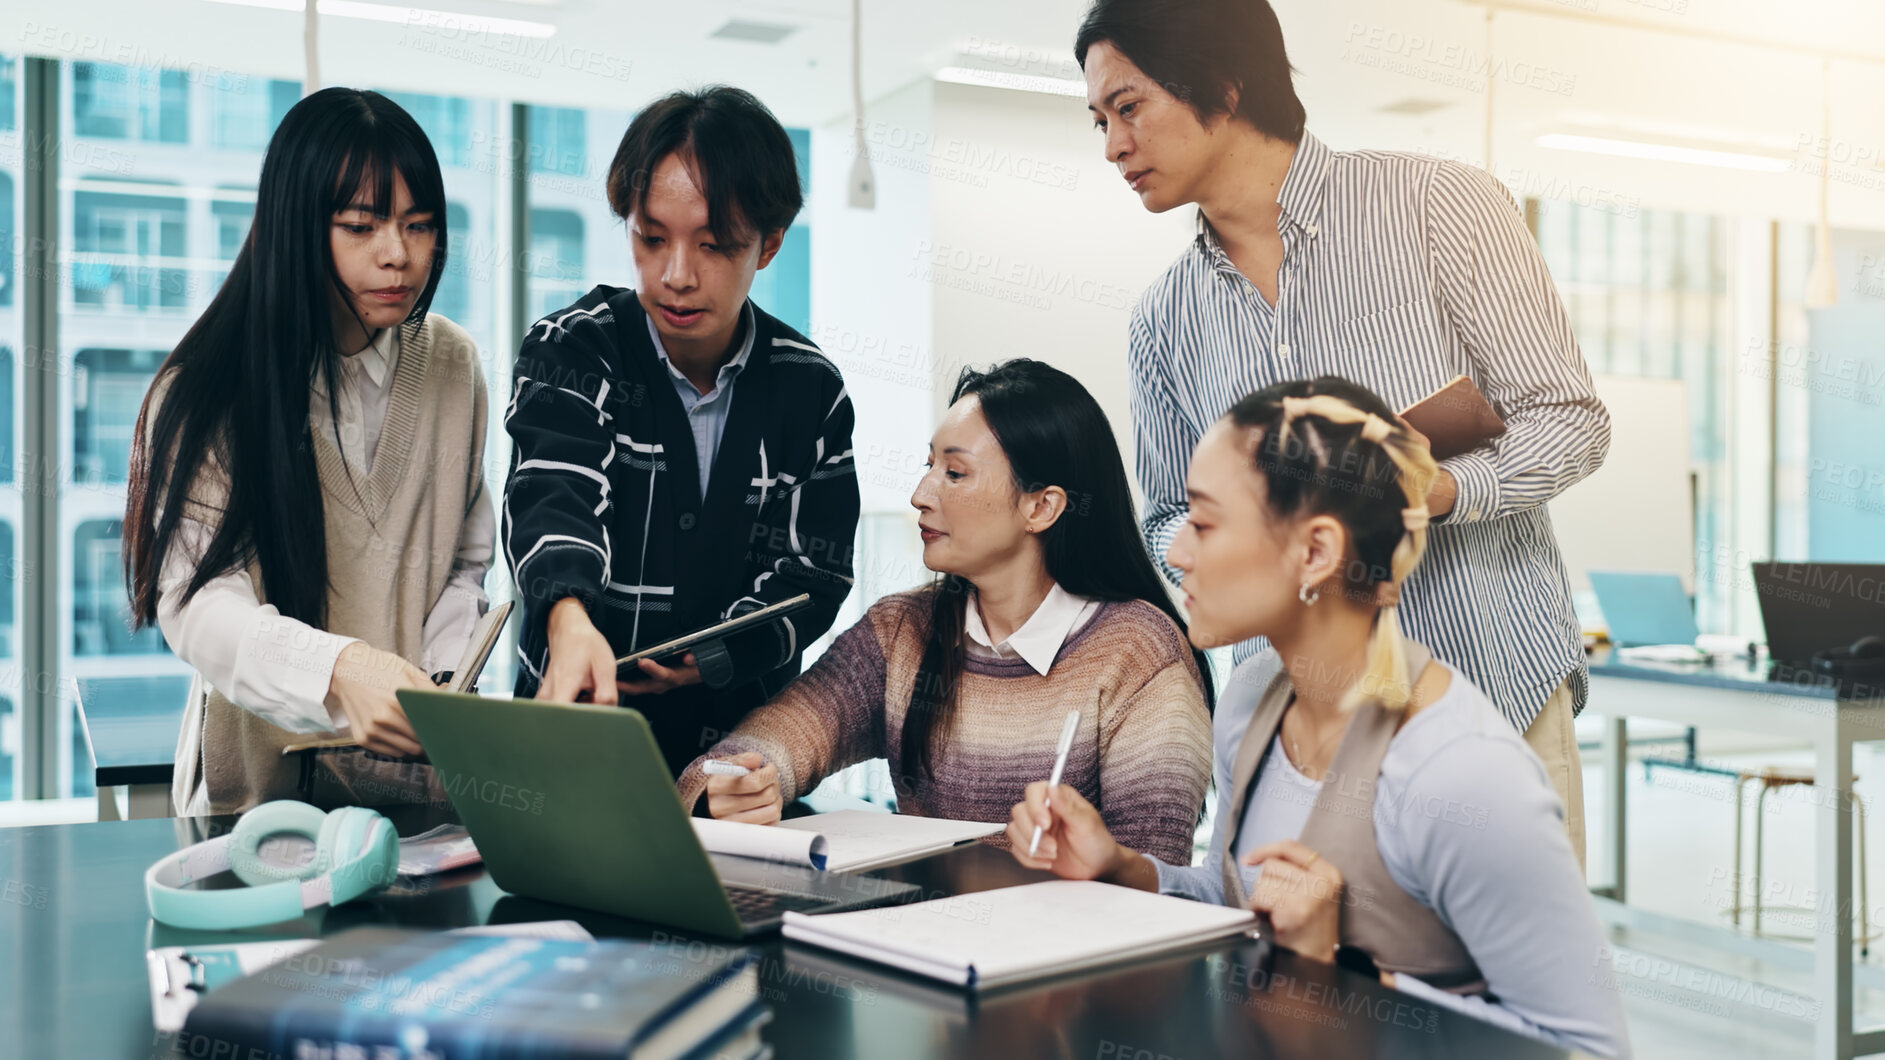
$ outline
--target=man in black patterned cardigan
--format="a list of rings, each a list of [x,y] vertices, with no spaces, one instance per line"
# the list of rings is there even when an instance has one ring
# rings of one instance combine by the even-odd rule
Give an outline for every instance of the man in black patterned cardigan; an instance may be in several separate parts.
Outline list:
[[[634,290],[602,286],[533,325],[519,350],[506,426],[515,444],[502,514],[505,551],[523,608],[518,696],[634,706],[646,715],[674,773],[800,672],[802,648],[828,630],[852,583],[852,554],[860,503],[851,445],[854,414],[839,371],[810,342],[747,298],[755,273],[772,261],[802,203],[796,160],[786,132],[758,100],[738,89],[715,87],[661,99],[636,116],[606,177],[611,207],[626,223],[639,279]],[[692,654],[672,668],[644,659],[639,675],[618,680],[614,658],[800,593],[812,594],[810,610],[725,641],[729,667],[710,673],[718,687],[708,687]]]

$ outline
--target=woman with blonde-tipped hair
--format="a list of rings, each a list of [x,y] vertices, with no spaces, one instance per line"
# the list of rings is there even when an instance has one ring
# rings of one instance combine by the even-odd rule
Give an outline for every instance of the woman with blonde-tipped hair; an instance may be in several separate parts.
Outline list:
[[[1017,859],[1034,869],[1253,908],[1275,943],[1308,957],[1367,971],[1403,991],[1561,1045],[1615,1058],[1629,1052],[1620,1000],[1608,976],[1590,974],[1605,951],[1602,933],[1562,822],[1564,811],[1540,761],[1479,688],[1399,630],[1400,594],[1422,591],[1415,573],[1426,543],[1428,491],[1437,469],[1423,437],[1406,427],[1376,394],[1338,377],[1271,385],[1241,400],[1201,438],[1187,470],[1188,515],[1165,559],[1182,574],[1193,644],[1206,649],[1264,636],[1270,647],[1233,672],[1214,716],[1216,829],[1209,853],[1201,866],[1172,865],[1118,843],[1076,791],[1034,782],[1014,809],[1008,833]],[[1034,858],[1026,855],[1036,825],[1046,828]]]

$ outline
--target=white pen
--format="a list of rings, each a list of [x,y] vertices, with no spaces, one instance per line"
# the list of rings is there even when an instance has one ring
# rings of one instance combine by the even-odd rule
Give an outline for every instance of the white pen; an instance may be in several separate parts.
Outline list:
[[[702,773],[709,776],[740,777],[750,775],[751,769],[726,760],[709,760],[702,765]]]
[[[1048,782],[1048,793],[1045,803],[1051,809],[1051,791],[1060,784],[1072,743],[1080,718],[1080,711],[1075,709],[1068,712],[1057,746],[1056,756]],[[1028,851],[1029,858],[1035,856],[1039,841],[1043,833],[1043,827],[1037,824],[1032,837]]]

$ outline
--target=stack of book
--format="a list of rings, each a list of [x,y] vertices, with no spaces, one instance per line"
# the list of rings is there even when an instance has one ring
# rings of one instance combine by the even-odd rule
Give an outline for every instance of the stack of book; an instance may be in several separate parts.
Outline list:
[[[513,1060],[517,1058],[632,1058],[636,1060],[752,1060],[768,1054],[759,1030],[770,1014],[758,997],[757,969],[750,951],[717,947],[692,949],[621,940],[594,941],[420,932],[367,926],[344,933],[207,993],[191,1008],[177,1044],[184,1055],[311,1057],[396,1056],[410,1060]]]

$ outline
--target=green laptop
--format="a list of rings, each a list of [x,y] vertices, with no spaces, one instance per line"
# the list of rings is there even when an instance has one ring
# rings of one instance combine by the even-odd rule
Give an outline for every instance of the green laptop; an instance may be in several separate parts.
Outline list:
[[[911,884],[708,853],[697,839],[644,716],[628,708],[479,697],[473,694],[403,689],[396,694],[494,881],[508,892],[731,939],[777,929],[785,912],[831,912],[907,899],[919,890]]]

